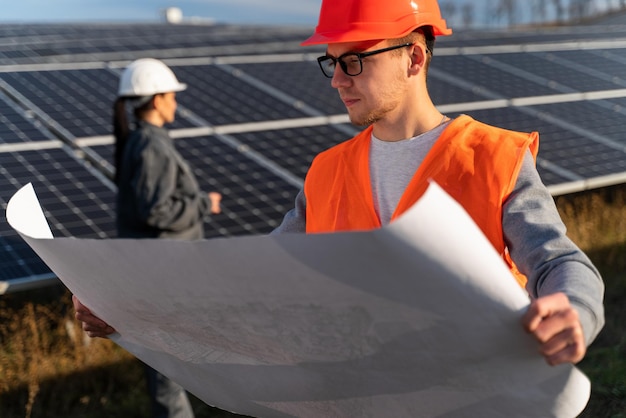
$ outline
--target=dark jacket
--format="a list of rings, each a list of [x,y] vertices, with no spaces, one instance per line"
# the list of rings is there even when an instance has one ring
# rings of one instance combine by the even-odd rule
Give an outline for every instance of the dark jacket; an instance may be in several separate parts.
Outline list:
[[[201,191],[195,178],[188,165],[176,150],[167,130],[141,121],[136,129],[131,133],[124,149],[119,169],[119,182],[117,198],[117,224],[118,236],[122,238],[170,238],[191,240],[203,238],[203,218],[211,210],[207,194]]]

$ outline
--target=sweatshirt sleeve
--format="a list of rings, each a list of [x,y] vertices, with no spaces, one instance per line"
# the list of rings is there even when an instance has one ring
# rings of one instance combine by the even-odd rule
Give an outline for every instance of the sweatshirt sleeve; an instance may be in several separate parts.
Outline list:
[[[138,159],[133,184],[136,191],[137,204],[139,215],[147,225],[161,230],[172,231],[181,231],[201,222],[209,210],[208,196],[200,191],[192,172],[173,147],[155,146],[148,146],[142,152],[142,158]]]
[[[503,208],[503,228],[506,243],[512,259],[520,271],[528,277],[527,290],[531,297],[535,298],[559,292],[565,293],[578,313],[587,344],[591,344],[604,325],[604,309],[603,305],[604,285],[600,274],[586,255],[566,236],[566,228],[561,219],[551,194],[543,184],[535,167],[532,155],[527,153],[513,192],[507,199]]]

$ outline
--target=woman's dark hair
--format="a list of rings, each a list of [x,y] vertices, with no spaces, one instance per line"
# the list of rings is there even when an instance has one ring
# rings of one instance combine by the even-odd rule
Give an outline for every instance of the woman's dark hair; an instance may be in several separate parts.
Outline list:
[[[130,131],[126,107],[126,100],[133,98],[124,97],[120,97],[114,102],[113,109],[113,133],[115,138],[114,155],[114,181],[116,185],[119,185],[119,173],[123,154]],[[134,115],[137,120],[141,114],[152,106],[152,100],[146,100],[145,103],[134,109]]]

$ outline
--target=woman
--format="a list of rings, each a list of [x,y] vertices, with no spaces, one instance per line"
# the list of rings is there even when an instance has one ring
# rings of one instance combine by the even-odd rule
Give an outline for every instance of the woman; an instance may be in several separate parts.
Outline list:
[[[203,218],[210,213],[219,213],[221,195],[214,192],[207,194],[200,191],[197,181],[188,165],[177,151],[164,125],[174,122],[177,105],[176,93],[186,89],[186,85],[178,81],[171,69],[159,60],[144,58],[132,62],[121,75],[117,99],[114,105],[113,123],[115,139],[115,181],[118,187],[116,212],[117,230],[119,238],[166,238],[192,240],[203,238]],[[146,374],[154,417],[193,417],[193,411],[183,388],[146,365]],[[135,125],[131,131],[127,119],[127,103],[132,110],[135,118]]]
[[[177,106],[176,93],[185,90],[187,86],[177,80],[173,72],[162,61],[147,58],[137,60],[130,64],[121,76],[118,92],[118,98],[115,103],[113,124],[116,141],[115,152],[115,181],[118,187],[117,202],[117,220],[118,236],[128,238],[156,238],[203,239],[203,217],[210,213],[219,213],[220,194],[215,192],[207,194],[201,192],[195,177],[187,164],[176,150],[164,125],[174,121]],[[129,129],[126,110],[127,102],[132,109],[136,120],[134,130]]]

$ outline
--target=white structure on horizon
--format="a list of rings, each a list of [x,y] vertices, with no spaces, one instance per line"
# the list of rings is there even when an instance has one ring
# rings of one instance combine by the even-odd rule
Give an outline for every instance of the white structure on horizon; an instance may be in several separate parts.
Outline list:
[[[169,24],[183,24],[181,23],[195,24],[210,25],[215,24],[215,19],[211,18],[193,16],[185,18],[181,9],[177,7],[169,7],[161,10],[161,14],[164,21]]]
[[[183,18],[183,14],[181,9],[177,7],[169,7],[165,9],[162,12],[164,20],[168,23],[173,24],[178,24],[182,22]]]

